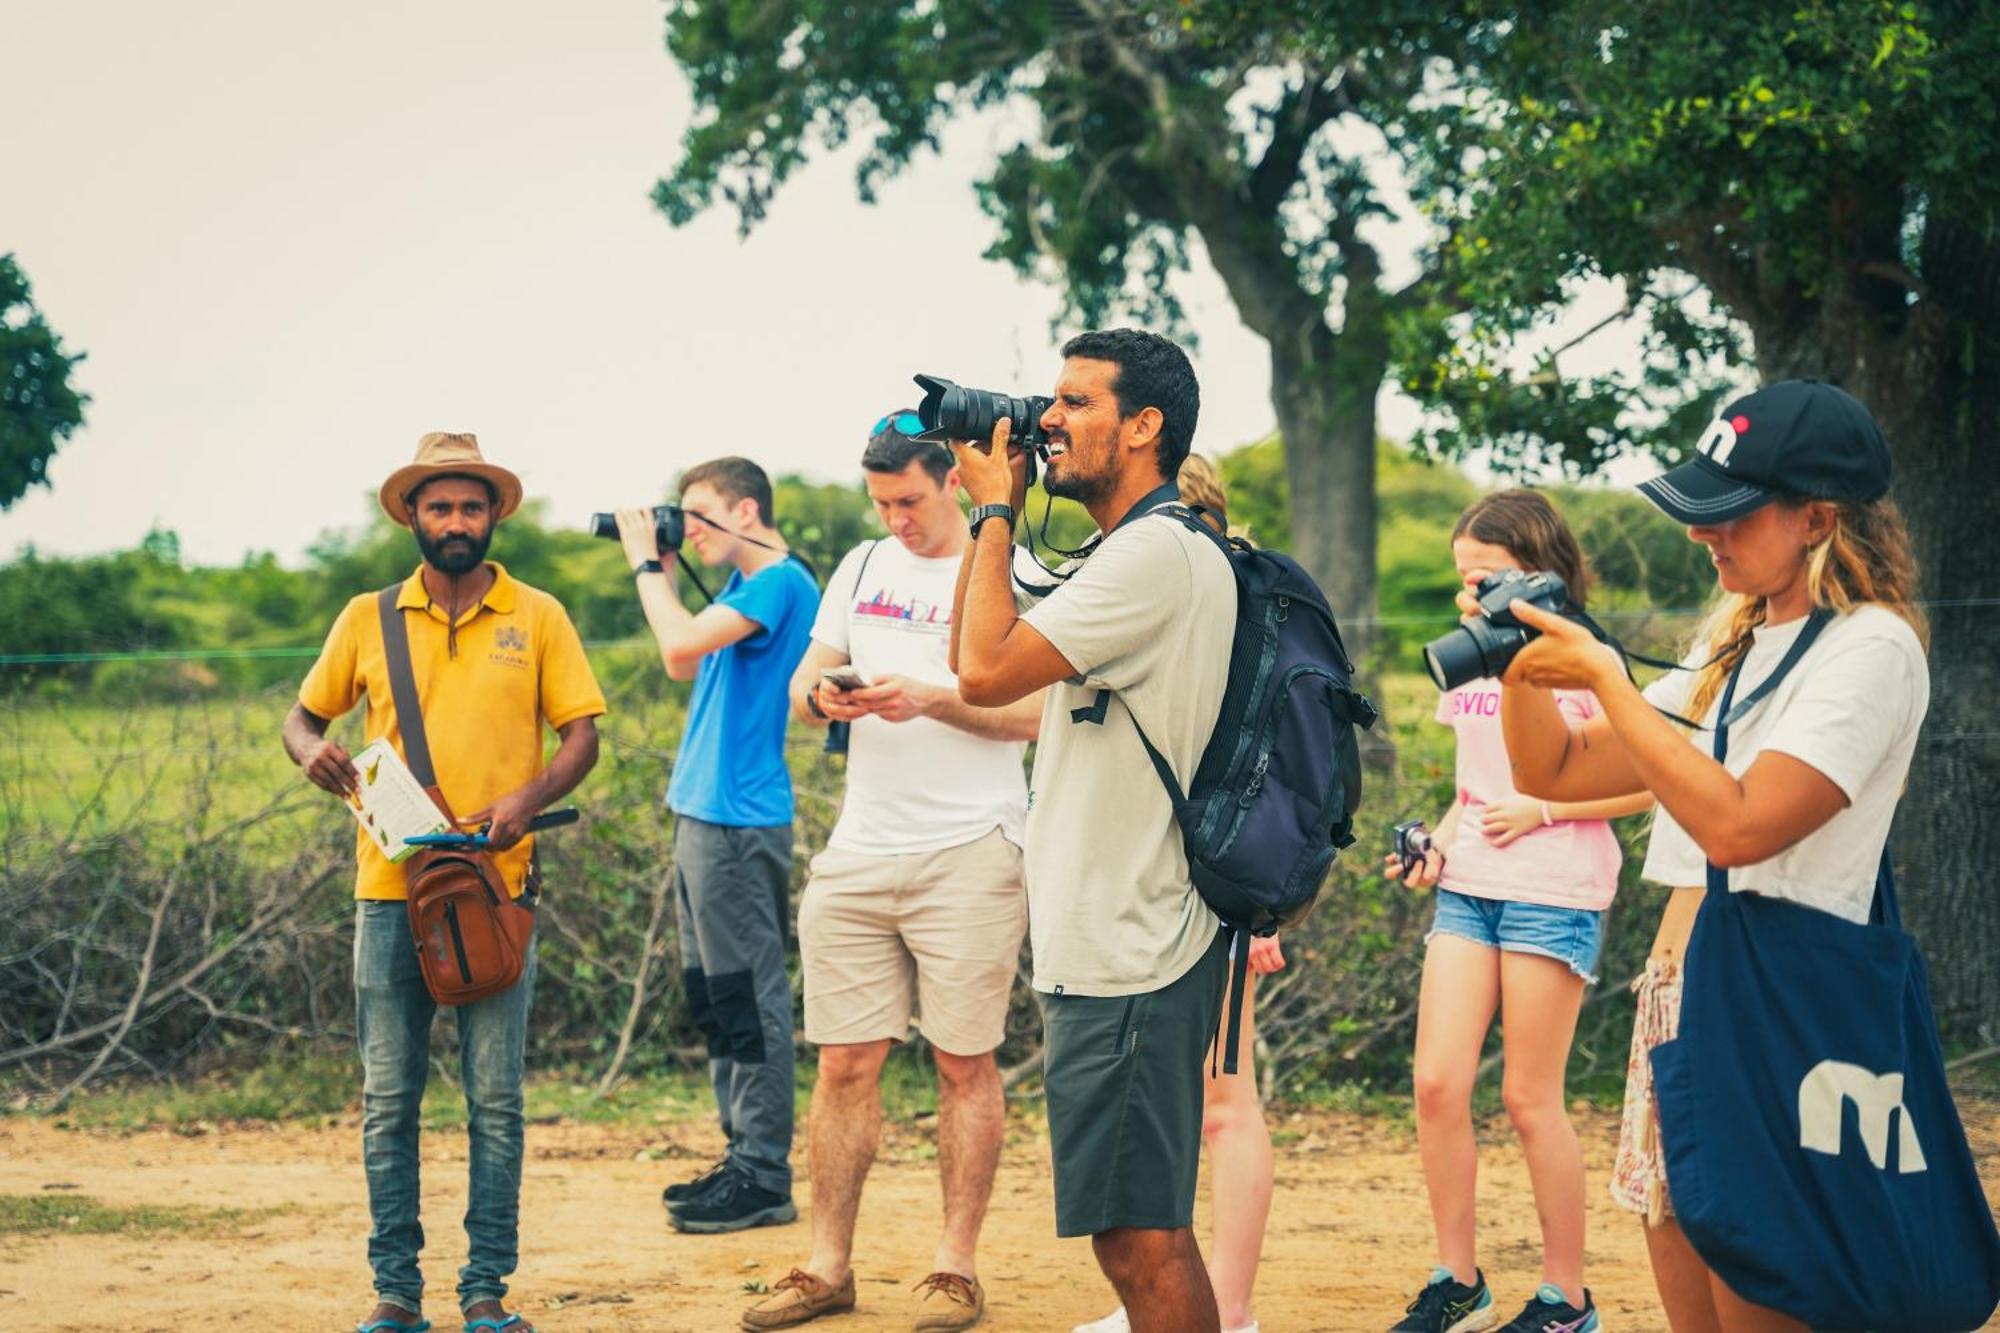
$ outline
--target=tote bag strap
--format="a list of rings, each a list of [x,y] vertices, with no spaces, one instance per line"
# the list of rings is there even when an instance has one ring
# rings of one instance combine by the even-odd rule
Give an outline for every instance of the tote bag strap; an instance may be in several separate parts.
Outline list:
[[[1715,727],[1713,756],[1719,764],[1727,759],[1729,727],[1741,719],[1757,704],[1769,696],[1798,664],[1830,620],[1833,613],[1823,608],[1815,608],[1808,616],[1798,636],[1770,674],[1738,704],[1735,695],[1743,664],[1741,658],[1729,675],[1718,709],[1718,719]],[[1709,862],[1707,866],[1708,887],[1712,893],[1727,893],[1728,878],[1727,871]],[[1881,879],[1878,874],[1878,899]],[[1893,887],[1889,897],[1893,904]]]

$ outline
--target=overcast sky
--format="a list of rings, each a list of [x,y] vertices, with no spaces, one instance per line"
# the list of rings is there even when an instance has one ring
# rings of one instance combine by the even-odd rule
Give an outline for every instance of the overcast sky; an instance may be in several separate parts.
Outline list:
[[[868,207],[855,198],[851,159],[823,159],[796,177],[747,241],[727,210],[675,231],[649,203],[651,184],[672,167],[691,108],[654,0],[304,4],[230,0],[161,4],[0,1],[0,252],[14,251],[47,318],[84,361],[89,422],[52,461],[51,480],[0,517],[0,560],[28,544],[74,555],[129,546],[156,524],[178,532],[188,558],[214,564],[266,549],[291,562],[321,531],[364,523],[374,490],[429,430],[469,430],[566,524],[618,503],[656,499],[675,470],[719,453],[746,453],[772,470],[848,479],[873,419],[914,399],[908,376],[921,369],[985,388],[1044,393],[1055,377],[1054,294],[978,257],[993,235],[969,188],[1015,135],[999,115],[960,125]],[[1205,267],[1185,284],[1204,403],[1197,447],[1216,454],[1272,431],[1267,355]],[[1408,403],[1385,394],[1383,429],[1406,434],[1416,419]]]

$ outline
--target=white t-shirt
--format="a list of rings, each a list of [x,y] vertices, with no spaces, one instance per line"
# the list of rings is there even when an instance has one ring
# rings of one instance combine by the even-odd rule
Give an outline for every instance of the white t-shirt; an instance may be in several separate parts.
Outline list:
[[[938,720],[919,717],[898,724],[870,715],[852,723],[847,762],[847,783],[841,814],[828,840],[832,848],[872,855],[935,851],[973,842],[997,827],[1017,847],[1022,844],[1027,799],[1023,743],[980,738]],[[857,546],[843,559],[826,586],[811,639],[843,653],[871,681],[889,673],[955,689],[957,680],[947,664],[952,607],[960,556],[920,559],[893,537]]]
[[[1227,681],[1236,610],[1236,585],[1229,563],[1210,541],[1165,516],[1137,518],[1112,532],[1051,594],[1016,591],[1025,622],[1050,642],[1080,674],[1049,688],[1032,777],[1025,864],[1036,990],[1094,996],[1123,996],[1158,990],[1178,979],[1201,958],[1220,925],[1194,889],[1173,808],[1134,727],[1135,716],[1185,789],[1214,730]],[[1073,712],[1094,716],[1101,690],[1110,690],[1100,721],[1074,721]]]
[[[1786,899],[1862,923],[1869,918],[1880,858],[1930,698],[1925,650],[1907,621],[1881,606],[1866,605],[1834,618],[1778,688],[1730,728],[1726,768],[1739,778],[1764,751],[1781,751],[1813,767],[1838,786],[1851,803],[1821,827],[1775,857],[1729,871],[1730,889]],[[1642,874],[1647,880],[1674,886],[1700,886],[1706,882],[1706,857],[1663,805],[1658,808]],[[1747,697],[1773,670],[1807,623],[1803,618],[1756,630],[1737,685],[1737,700]],[[1681,713],[1696,673],[1670,672],[1643,692],[1650,703]],[[1712,754],[1714,732],[1693,732],[1692,743]],[[1704,644],[1683,660],[1697,666],[1712,655]],[[1720,691],[1701,722],[1711,726],[1719,713]]]

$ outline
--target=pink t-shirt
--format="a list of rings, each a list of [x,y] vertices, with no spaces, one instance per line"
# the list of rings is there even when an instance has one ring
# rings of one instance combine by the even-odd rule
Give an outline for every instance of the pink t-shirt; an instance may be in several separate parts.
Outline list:
[[[1615,894],[1621,862],[1620,847],[1607,819],[1563,821],[1534,828],[1504,848],[1495,846],[1481,832],[1482,806],[1516,797],[1501,724],[1499,681],[1478,679],[1442,695],[1435,718],[1455,729],[1457,796],[1462,808],[1456,837],[1447,848],[1440,886],[1469,896],[1599,911],[1607,907]],[[1583,723],[1602,711],[1591,691],[1554,691],[1559,710],[1568,722]]]

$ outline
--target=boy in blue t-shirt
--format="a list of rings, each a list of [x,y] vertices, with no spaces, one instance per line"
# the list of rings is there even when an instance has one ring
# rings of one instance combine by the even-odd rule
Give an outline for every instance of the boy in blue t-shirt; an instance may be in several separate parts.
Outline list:
[[[664,1191],[671,1223],[682,1232],[722,1232],[795,1220],[789,1160],[793,1133],[793,1013],[785,947],[792,851],[793,795],[783,753],[790,677],[807,648],[819,597],[815,581],[772,526],[772,489],[763,469],[747,459],[728,456],[690,468],[681,479],[687,545],[706,565],[732,569],[714,604],[693,615],[681,603],[674,585],[678,552],[661,552],[650,510],[623,510],[616,517],[643,608],[670,678],[695,682],[665,804],[675,812],[673,881],[688,1002],[696,1025],[708,1039],[712,1081],[728,1149],[724,1160],[703,1176]]]

